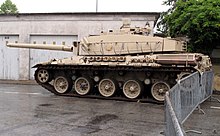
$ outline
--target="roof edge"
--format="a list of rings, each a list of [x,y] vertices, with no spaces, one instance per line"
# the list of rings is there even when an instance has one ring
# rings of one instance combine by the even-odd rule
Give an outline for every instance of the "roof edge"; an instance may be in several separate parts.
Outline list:
[[[101,15],[116,14],[132,14],[130,15],[134,14],[132,15],[137,14],[151,14],[158,15],[162,13],[160,12],[54,12],[50,13],[24,13],[8,14],[0,14],[0,16],[14,16],[25,15],[23,16],[28,15],[75,15],[90,14]]]

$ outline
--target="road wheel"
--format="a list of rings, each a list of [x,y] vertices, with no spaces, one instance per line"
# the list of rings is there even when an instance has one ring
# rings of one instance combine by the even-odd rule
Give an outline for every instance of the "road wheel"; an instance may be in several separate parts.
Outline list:
[[[54,81],[54,87],[57,93],[60,94],[64,94],[69,92],[70,90],[71,92],[72,87],[72,83],[71,79],[66,77],[67,76],[57,76]]]
[[[87,94],[92,90],[93,86],[93,81],[89,78],[84,77],[80,77],[76,79],[74,85],[75,91],[80,95],[86,95]]]
[[[151,93],[153,97],[155,100],[163,102],[165,100],[165,96],[166,92],[170,90],[170,86],[165,82],[161,81],[154,83],[151,88]]]
[[[128,80],[123,86],[123,92],[126,97],[130,99],[134,99],[139,97],[140,96],[142,91],[143,91],[143,85],[140,81],[136,80]]]
[[[112,80],[113,79],[109,79],[105,78],[107,79],[102,79],[99,83],[98,89],[101,95],[105,97],[109,97],[113,96],[117,89],[118,89],[118,85],[117,85],[116,81]]]
[[[48,70],[44,69],[37,69],[35,72],[35,80],[38,82],[42,83],[46,83],[51,81],[51,76]]]

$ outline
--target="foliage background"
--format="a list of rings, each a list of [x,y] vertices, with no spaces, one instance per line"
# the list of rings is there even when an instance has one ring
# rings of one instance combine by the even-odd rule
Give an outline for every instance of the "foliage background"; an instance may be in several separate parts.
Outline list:
[[[18,13],[18,10],[15,4],[12,3],[11,0],[6,0],[0,7],[0,14],[14,14]]]
[[[171,5],[171,8],[166,12],[162,13],[163,18],[161,22],[159,23],[163,25],[163,28],[162,32],[168,36],[175,37],[180,37],[187,36],[189,39],[188,47],[188,51],[195,52],[201,52],[206,54],[210,54],[213,49],[214,48],[219,45],[220,45],[220,0],[177,0],[179,1],[173,0],[168,0],[164,2],[164,4]]]

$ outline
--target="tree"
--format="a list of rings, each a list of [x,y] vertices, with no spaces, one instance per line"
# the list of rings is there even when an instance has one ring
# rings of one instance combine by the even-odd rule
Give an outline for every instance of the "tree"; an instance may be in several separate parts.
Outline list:
[[[12,3],[11,0],[6,0],[0,7],[0,13],[3,14],[14,14],[18,13],[18,10],[15,4]]]
[[[162,18],[161,24],[164,24],[164,32],[171,37],[188,36],[189,40],[189,51],[193,51],[202,52],[208,54],[211,52],[214,47],[220,44],[220,0],[179,0],[173,4],[173,9],[168,12],[164,13],[163,20]],[[173,0],[169,0],[167,1],[171,1]]]
[[[159,16],[159,21],[157,23],[157,32],[158,32],[163,35],[167,36],[167,28],[168,30],[167,25],[164,19],[165,15],[166,16],[175,9],[177,0],[165,0],[164,2],[163,0],[163,5],[166,5],[170,7],[167,11],[161,13],[160,18]]]

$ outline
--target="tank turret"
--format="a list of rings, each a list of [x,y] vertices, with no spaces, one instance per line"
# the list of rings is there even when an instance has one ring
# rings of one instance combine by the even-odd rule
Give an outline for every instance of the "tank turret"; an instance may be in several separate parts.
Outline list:
[[[119,30],[110,30],[106,32],[101,32],[100,35],[84,37],[80,42],[77,42],[72,46],[39,44],[9,43],[6,45],[10,47],[26,48],[50,50],[56,50],[73,52],[73,56],[68,58],[54,59],[50,61],[37,64],[33,67],[37,69],[34,76],[37,83],[53,93],[59,95],[88,96],[102,97],[107,99],[110,98],[133,100],[144,100],[150,97],[159,102],[163,102],[165,94],[171,87],[175,85],[178,80],[196,71],[202,72],[204,71],[211,70],[212,65],[208,56],[198,53],[187,53],[185,42],[177,39],[156,37],[150,36],[150,28],[148,23],[143,27],[131,27],[130,22],[129,21],[125,21]]]
[[[131,54],[129,55],[140,54],[160,53],[173,52],[185,52],[186,50],[186,46],[184,41],[182,41],[175,39],[170,38],[154,37],[149,35],[151,30],[149,26],[149,23],[146,23],[145,27],[142,28],[138,27],[130,27],[130,25],[129,21],[125,21],[122,26],[119,30],[110,30],[106,32],[101,32],[101,34],[96,36],[93,36],[85,37],[81,40],[80,45],[80,55],[126,55]]]
[[[185,47],[184,42],[175,40],[170,38],[165,38],[149,36],[141,35],[137,34],[110,32],[109,33],[100,35],[98,36],[94,36],[86,37],[81,40],[80,45],[81,50],[80,51],[80,55],[126,55],[131,54],[129,55],[140,54],[161,53],[170,52],[184,52],[186,48]]]

